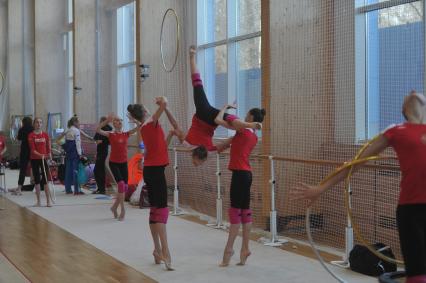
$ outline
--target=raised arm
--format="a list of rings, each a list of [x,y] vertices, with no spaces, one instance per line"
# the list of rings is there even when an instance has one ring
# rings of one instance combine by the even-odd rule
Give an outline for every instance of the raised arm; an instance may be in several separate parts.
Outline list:
[[[168,137],[167,136],[168,145],[175,134],[179,140],[180,143],[184,143],[183,142],[185,138],[185,134],[179,126],[174,116],[166,106],[165,111],[166,115],[169,121],[173,128],[173,131],[170,131]]]
[[[167,106],[164,110],[169,121],[173,128],[174,129],[179,129],[179,126],[174,116],[168,108]]]
[[[314,186],[301,183],[295,188],[291,194],[296,199],[307,199],[309,202],[309,206],[316,201],[323,192],[344,180],[350,170],[350,166],[339,173],[335,175],[325,182],[319,185]],[[368,157],[377,155],[383,151],[389,146],[388,139],[382,134],[376,138],[374,142],[368,146],[364,152],[360,155],[360,159]],[[352,172],[357,172],[363,165],[366,162],[353,166]]]
[[[199,71],[197,67],[196,61],[196,57],[197,49],[195,45],[191,45],[189,49],[190,66],[191,74],[191,75],[194,74],[199,73]]]
[[[153,119],[154,124],[156,124],[164,111],[166,109],[167,105],[167,99],[164,97],[157,97],[155,100],[157,105],[159,106],[155,113],[152,116],[152,121]]]
[[[130,114],[127,114],[127,116],[130,122],[132,122],[136,124],[136,127],[132,128],[134,129],[129,130],[129,134],[132,135],[137,132],[139,131],[141,124],[142,123],[132,117]]]
[[[96,132],[100,134],[101,135],[108,137],[109,137],[109,132],[107,131],[102,130],[103,126],[104,127],[113,120],[113,117],[112,116],[108,116],[108,118],[104,121],[99,124],[96,130]]]

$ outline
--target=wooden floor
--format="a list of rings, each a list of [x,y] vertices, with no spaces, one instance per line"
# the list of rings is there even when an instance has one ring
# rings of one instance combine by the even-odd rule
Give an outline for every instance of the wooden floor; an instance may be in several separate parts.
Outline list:
[[[25,208],[21,207],[6,199],[6,210],[0,210],[0,252],[6,256],[31,282],[62,282],[88,282],[92,283],[101,282],[157,282],[150,278],[99,250]]]

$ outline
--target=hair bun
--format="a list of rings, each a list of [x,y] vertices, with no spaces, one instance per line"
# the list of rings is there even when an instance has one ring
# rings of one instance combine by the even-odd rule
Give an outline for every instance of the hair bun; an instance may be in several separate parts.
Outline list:
[[[261,113],[264,117],[266,114],[266,110],[262,108],[261,111]]]

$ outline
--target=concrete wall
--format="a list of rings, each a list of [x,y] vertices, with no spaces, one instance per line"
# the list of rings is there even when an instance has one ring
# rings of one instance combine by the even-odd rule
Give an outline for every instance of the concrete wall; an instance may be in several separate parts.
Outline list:
[[[83,88],[76,97],[75,113],[80,117],[81,121],[88,122],[93,122],[97,120],[96,113],[96,67],[95,63],[96,47],[95,42],[96,38],[95,27],[95,20],[96,6],[94,0],[74,0],[74,19],[75,33],[74,37],[75,43],[75,54],[76,58],[74,67],[75,69],[75,79],[74,77],[75,86]]]
[[[36,74],[36,115],[43,117],[46,126],[47,112],[58,113],[67,113],[69,106],[64,101],[68,91],[66,77],[66,53],[64,47],[63,33],[66,31],[66,1],[44,0],[36,1],[35,10],[35,52],[36,62],[35,66]],[[62,117],[64,121],[67,117]],[[53,11],[47,13],[46,11]]]
[[[292,156],[315,157],[322,144],[330,141],[333,134],[333,113],[332,109],[334,101],[332,54],[333,50],[333,1],[287,1],[271,0],[270,32],[271,36],[271,103],[272,153],[276,155]]]
[[[8,83],[9,105],[9,114],[7,120],[9,120],[9,115],[20,114],[33,114],[34,108],[34,83],[33,79],[34,73],[34,35],[33,31],[34,13],[34,2],[27,0],[20,0],[16,1],[8,1],[8,22],[7,26],[8,34],[8,63],[7,71]]]
[[[8,20],[8,8],[7,1],[2,0],[0,3],[0,70],[5,76],[7,73],[7,54]],[[0,130],[6,130],[8,122],[9,111],[7,89],[0,97]],[[2,82],[6,85],[7,83],[6,81]],[[0,82],[0,88],[2,83]]]
[[[99,110],[100,117],[108,113],[116,111],[113,101],[115,101],[117,80],[116,61],[116,25],[115,21],[116,17],[116,13],[110,10],[110,9],[105,1],[100,1],[99,13],[100,19],[99,31],[100,45],[100,64],[99,68],[100,74],[100,87]]]

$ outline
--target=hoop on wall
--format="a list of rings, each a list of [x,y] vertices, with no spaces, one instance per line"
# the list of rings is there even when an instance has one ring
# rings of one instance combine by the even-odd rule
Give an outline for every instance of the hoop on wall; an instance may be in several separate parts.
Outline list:
[[[174,9],[170,8],[168,9],[167,9],[163,17],[161,26],[160,39],[160,50],[163,69],[167,72],[172,72],[176,65],[179,51],[180,39],[180,26],[179,19]],[[174,17],[176,21],[176,51],[173,64],[170,66],[166,66],[165,59],[164,61],[163,41],[164,25],[166,17],[167,19],[168,14],[172,14]]]

